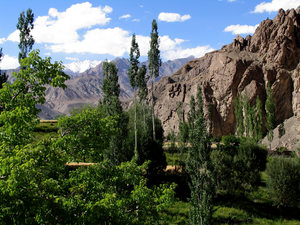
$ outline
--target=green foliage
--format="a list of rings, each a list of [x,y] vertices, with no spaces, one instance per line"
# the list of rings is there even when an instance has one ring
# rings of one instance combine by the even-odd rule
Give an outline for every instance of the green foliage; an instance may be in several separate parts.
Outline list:
[[[27,146],[23,148],[14,148],[12,156],[5,155],[2,150],[0,161],[2,168],[0,175],[0,201],[1,207],[0,216],[1,224],[102,224],[106,223],[115,224],[151,224],[160,219],[159,212],[173,204],[174,200],[174,191],[175,185],[163,185],[149,189],[142,175],[147,165],[138,166],[132,161],[123,163],[119,166],[111,167],[109,162],[105,161],[101,163],[90,166],[86,169],[82,168],[68,172],[66,165],[67,155],[56,147],[55,141],[46,140],[35,147]]]
[[[256,103],[256,110],[254,114],[254,125],[255,123],[254,132],[254,136],[253,136],[256,141],[258,141],[262,139],[263,135],[263,125],[262,108],[262,104],[258,95],[257,94]]]
[[[74,116],[81,113],[82,112],[86,110],[91,110],[96,109],[96,106],[93,105],[89,103],[85,104],[82,104],[77,107],[72,108],[69,113],[71,115],[69,116]]]
[[[98,110],[103,111],[105,116],[114,116],[117,121],[113,127],[119,132],[112,136],[109,143],[109,147],[104,150],[103,155],[105,159],[109,159],[112,165],[118,165],[122,162],[129,160],[128,155],[129,155],[127,150],[126,143],[128,117],[124,113],[122,109],[121,102],[119,98],[120,90],[120,86],[118,83],[118,70],[116,66],[113,62],[107,62],[107,61],[103,63],[103,74],[104,78],[102,80],[102,91],[104,95],[103,100],[98,106]]]
[[[214,193],[213,170],[212,166],[213,166],[210,155],[212,150],[211,148],[211,144],[208,137],[206,126],[203,116],[203,109],[202,92],[200,87],[198,85],[197,98],[197,106],[193,97],[193,95],[190,102],[191,108],[189,119],[190,123],[189,132],[189,141],[191,146],[188,150],[188,156],[186,160],[186,166],[188,174],[190,178],[189,186],[191,191],[191,197],[189,200],[190,207],[189,208],[189,224],[211,224],[212,220],[213,198]]]
[[[21,69],[19,73],[14,73],[13,75],[16,79],[13,84],[5,83],[0,91],[0,109],[1,113],[0,118],[0,124],[4,124],[0,129],[0,143],[5,142],[9,146],[13,147],[19,145],[24,145],[28,143],[32,140],[32,132],[35,126],[38,122],[37,115],[41,111],[34,106],[37,104],[44,104],[45,100],[45,92],[46,88],[45,85],[51,85],[54,87],[66,88],[64,81],[70,78],[64,73],[62,62],[51,63],[51,57],[43,59],[39,56],[39,50],[35,50],[30,53],[28,57],[22,60],[22,66],[28,68],[24,70]]]
[[[102,86],[101,88],[104,96],[102,102],[103,105],[105,106],[104,109],[107,116],[117,116],[121,114],[122,110],[121,103],[119,99],[120,91],[120,86],[118,83],[118,75],[117,77],[118,70],[116,66],[113,62],[109,62],[105,61],[104,63],[103,61],[103,73]]]
[[[265,108],[266,106],[266,126],[268,133],[267,137],[270,142],[273,140],[273,129],[275,128],[276,124],[275,107],[274,99],[273,94],[273,93],[270,82],[269,84],[268,82],[267,93],[267,98]]]
[[[159,76],[159,69],[162,63],[160,56],[159,44],[160,40],[159,39],[157,23],[155,19],[152,22],[152,28],[150,36],[150,51],[149,49],[148,54],[149,65],[148,67],[150,75],[152,81],[151,85],[152,95],[152,113],[153,137],[154,141],[156,139],[156,135],[155,131],[156,131],[155,125],[154,106],[154,86],[155,78]]]
[[[167,165],[166,160],[162,146],[164,137],[163,130],[160,120],[157,118],[155,118],[155,124],[157,139],[153,141],[152,135],[153,131],[151,112],[147,106],[143,105],[137,104],[137,131],[138,129],[137,137],[139,141],[137,146],[138,152],[138,156],[137,164],[140,165],[149,159],[151,161],[148,170],[148,174],[153,174],[158,171],[162,171]],[[129,116],[128,131],[128,135],[126,141],[128,146],[127,148],[129,153],[133,156],[134,144],[134,109],[130,109],[128,112]],[[146,107],[145,125],[143,119],[143,107]]]
[[[1,71],[1,67],[0,69],[0,90],[2,88],[3,84],[7,81],[8,77],[9,76],[4,73],[2,75]],[[0,48],[0,63],[2,61],[3,53],[2,52],[2,48]]]
[[[272,161],[270,161],[267,165],[266,173],[268,177],[267,180],[267,186],[271,193],[270,197],[272,198],[276,205],[281,206],[279,205],[286,206],[297,206],[300,201],[299,191],[300,193],[300,161],[288,158],[275,157]]]
[[[105,117],[102,111],[95,109],[86,109],[80,113],[69,117],[65,117],[59,118],[58,123],[58,127],[60,127],[59,133],[61,138],[57,140],[57,146],[67,152],[68,155],[70,156],[69,161],[78,161],[87,158],[93,162],[101,162],[104,157],[103,155],[105,150],[109,148],[111,137],[117,133],[115,126],[117,119],[112,117]]]
[[[284,122],[282,121],[279,126],[278,129],[278,134],[279,132],[278,136],[279,140],[285,133],[285,131]]]
[[[243,106],[242,95],[239,95],[239,97],[236,97],[234,101],[234,109],[236,121],[236,132],[238,136],[243,136],[244,132],[244,121],[243,110]]]
[[[216,177],[217,181],[217,193],[227,193],[233,195],[243,195],[247,192],[251,191],[256,188],[257,188],[260,183],[260,172],[265,170],[266,163],[267,151],[259,145],[252,139],[241,138],[241,141],[237,139],[230,135],[228,139],[226,137],[225,140],[227,140],[224,145],[218,145],[218,148],[212,152],[211,157],[214,167]]]
[[[20,12],[20,16],[18,19],[17,28],[20,32],[20,40],[19,47],[20,51],[18,57],[19,62],[22,67],[21,63],[22,59],[26,58],[28,54],[32,49],[34,42],[35,42],[32,35],[30,34],[34,26],[33,21],[34,23],[34,14],[33,14],[31,9],[29,8],[26,12],[26,17],[24,11],[21,14]]]

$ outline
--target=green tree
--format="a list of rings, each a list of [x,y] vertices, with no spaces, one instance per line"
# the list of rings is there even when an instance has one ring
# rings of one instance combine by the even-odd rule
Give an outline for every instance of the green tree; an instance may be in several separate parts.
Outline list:
[[[214,116],[213,111],[213,104],[211,101],[209,104],[209,110],[208,108],[209,114],[209,129],[208,133],[210,139],[211,138],[213,137],[213,114]]]
[[[155,78],[159,76],[159,69],[162,63],[160,56],[159,44],[160,40],[159,40],[157,23],[155,19],[152,22],[151,38],[150,43],[150,49],[148,53],[149,66],[148,67],[150,75],[152,81],[151,85],[152,95],[152,111],[153,131],[153,139],[157,138],[156,137],[155,132],[155,124],[154,119],[155,121],[154,114],[154,86]]]
[[[258,141],[262,139],[263,135],[263,121],[262,110],[263,110],[261,101],[260,100],[259,95],[257,95],[256,102],[256,108],[255,123],[256,121],[255,132],[256,136],[255,137],[256,141]]]
[[[244,123],[246,130],[246,137],[253,137],[253,111],[251,107],[249,99],[247,94],[245,91],[243,103],[244,107],[245,117],[245,125]]]
[[[222,138],[224,145],[218,145],[217,149],[212,151],[211,158],[212,162],[214,166],[214,172],[216,179],[216,189],[218,194],[227,194],[239,196],[242,196],[251,191],[256,189],[260,183],[260,173],[265,170],[266,167],[267,151],[254,140],[242,137],[237,139],[234,135],[229,135]]]
[[[237,95],[234,101],[234,109],[236,121],[236,132],[239,137],[243,136],[244,134],[245,129],[244,128],[244,121],[243,110],[243,106],[242,95],[239,95],[238,97]]]
[[[187,142],[188,144],[189,130],[189,126],[187,122],[185,121],[183,117],[182,106],[181,102],[178,103],[178,108],[177,112],[179,120],[179,130],[177,135],[178,137],[178,145],[180,152],[180,163],[182,167],[183,169],[184,167],[185,160],[184,157],[184,153],[186,152]]]
[[[132,39],[130,53],[130,67],[128,70],[128,74],[130,82],[131,87],[135,90],[133,91],[135,92],[139,85],[138,72],[139,74],[139,66],[138,68],[140,53],[138,43],[136,42],[136,38],[134,33],[132,36]],[[137,130],[136,105],[137,104],[136,99],[136,93],[134,93],[134,98],[135,112],[135,124],[134,128],[135,132],[135,157],[138,157],[137,152]]]
[[[118,130],[117,134],[111,137],[110,146],[105,150],[103,154],[105,159],[109,159],[112,165],[119,165],[121,162],[128,161],[127,154],[128,150],[126,146],[126,142],[127,128],[128,119],[123,112],[120,99],[119,100],[120,90],[120,86],[118,83],[118,70],[116,66],[113,62],[107,62],[107,61],[103,63],[103,73],[102,86],[101,88],[104,96],[100,106],[104,112],[104,116],[112,116],[117,118],[117,122],[114,128]]]
[[[1,68],[0,66],[0,90],[2,88],[3,84],[7,81],[8,77],[4,72],[2,75]],[[2,48],[0,48],[0,63],[2,61],[3,55]]]
[[[64,81],[70,78],[64,73],[62,62],[57,62],[51,63],[51,58],[47,57],[43,60],[39,55],[39,50],[34,50],[29,55],[29,56],[21,61],[22,67],[26,67],[26,70],[21,69],[19,73],[14,73],[13,76],[17,79],[11,84],[6,82],[0,90],[0,124],[4,124],[0,129],[1,134],[0,139],[1,143],[5,142],[9,146],[13,147],[18,145],[22,146],[29,143],[32,139],[32,132],[34,127],[39,121],[37,117],[40,111],[40,109],[35,108],[36,104],[42,104],[46,101],[45,96],[46,85],[51,85],[54,87],[66,88]]]
[[[275,157],[269,162],[268,162],[266,171],[267,177],[267,187],[270,192],[270,196],[276,205],[281,206],[279,205],[286,206],[298,206],[300,201],[300,195],[299,197],[300,187],[300,164],[299,160],[291,159],[289,158]]]
[[[202,92],[200,87],[198,87],[197,98],[198,108],[196,111],[193,102],[193,98],[191,98],[191,110],[196,112],[195,116],[196,118],[192,127],[190,125],[189,136],[189,141],[191,146],[188,151],[188,156],[186,162],[186,167],[190,178],[190,182],[189,184],[191,192],[191,197],[189,200],[190,205],[189,210],[189,224],[212,224],[213,201],[214,188],[213,175],[213,170],[210,156],[211,152],[211,144],[209,140],[206,128],[206,124],[203,117],[203,112],[202,97]],[[193,113],[192,114],[190,118],[194,118]]]
[[[268,83],[267,92],[267,98],[265,108],[266,106],[266,128],[268,132],[267,137],[270,143],[270,150],[271,148],[271,143],[273,139],[274,136],[273,131],[276,125],[275,107],[274,96],[273,98],[273,93],[270,82]]]
[[[34,42],[35,42],[32,35],[31,34],[32,29],[34,29],[34,23],[33,25],[34,19],[34,14],[33,14],[31,9],[29,8],[26,12],[26,16],[24,12],[20,13],[20,17],[18,19],[17,28],[20,32],[20,41],[19,46],[20,52],[18,57],[20,65],[21,65],[21,60],[27,57],[28,54],[32,49]]]
[[[65,124],[67,129],[62,130],[66,133],[60,138],[53,140],[47,138],[36,144],[31,144],[28,137],[36,122],[38,110],[34,107],[38,103],[42,105],[45,101],[45,84],[57,87],[66,87],[64,81],[69,78],[63,71],[62,62],[51,63],[49,58],[41,59],[37,51],[32,51],[29,56],[21,61],[23,67],[28,68],[14,74],[16,81],[12,84],[5,83],[0,92],[0,106],[3,110],[0,116],[0,120],[4,125],[0,130],[0,163],[1,167],[0,174],[0,224],[7,224],[124,224],[152,224],[160,219],[158,212],[173,204],[175,185],[164,185],[157,187],[148,188],[146,181],[143,176],[148,164],[146,163],[139,167],[134,160],[112,167],[110,162],[106,160],[87,168],[80,168],[74,171],[69,171],[66,165],[69,159],[68,150],[69,145],[64,145],[62,139],[69,138],[68,129],[71,126],[79,132],[84,132],[86,137],[97,132],[101,139],[98,144],[90,141],[94,148],[101,150],[110,139],[109,132],[113,130],[117,118],[111,117],[100,119],[95,109],[88,109],[76,114],[70,118],[61,118],[60,123]],[[74,148],[78,148],[82,143],[70,138]],[[84,141],[88,145],[88,140],[80,139]],[[78,124],[78,129],[74,124]]]
[[[279,126],[278,129],[278,134],[279,142],[280,144],[280,140],[285,133],[285,131],[284,122],[282,121]]]
[[[156,137],[155,141],[152,137],[153,132],[151,108],[146,105],[146,122],[144,125],[143,116],[143,110],[145,106],[140,105],[142,104],[137,104],[137,128],[139,132],[137,133],[137,137],[139,141],[137,146],[138,152],[138,156],[137,164],[142,165],[145,161],[150,160],[150,163],[147,171],[148,175],[152,174],[156,175],[158,171],[163,172],[167,165],[166,158],[163,148],[164,131],[161,122],[158,118],[155,118]],[[126,140],[127,146],[128,144],[127,150],[128,149],[127,153],[130,153],[133,157],[134,141],[134,135],[135,137],[134,130],[131,128],[134,127],[135,110],[136,109],[132,108],[128,110],[129,123],[128,124],[128,135]]]

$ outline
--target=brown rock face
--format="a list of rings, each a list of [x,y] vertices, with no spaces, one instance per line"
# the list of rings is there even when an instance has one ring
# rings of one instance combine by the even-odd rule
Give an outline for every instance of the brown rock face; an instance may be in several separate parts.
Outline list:
[[[238,35],[230,45],[223,46],[221,50],[215,51],[207,54],[201,58],[189,61],[178,71],[167,77],[163,77],[159,82],[155,83],[154,93],[155,99],[155,113],[161,119],[166,135],[173,129],[178,132],[178,118],[177,114],[178,102],[182,102],[185,120],[190,109],[189,102],[192,95],[196,96],[197,88],[197,84],[202,87],[205,108],[204,109],[205,116],[208,120],[208,105],[212,101],[214,114],[213,119],[214,124],[213,135],[224,135],[235,132],[235,119],[233,102],[238,93],[242,93],[247,92],[251,105],[255,104],[257,94],[264,105],[266,98],[266,88],[269,82],[273,89],[276,107],[276,111],[277,125],[283,120],[291,117],[300,115],[299,105],[300,101],[300,77],[299,72],[300,66],[299,62],[300,54],[300,8],[286,11],[281,9],[276,17],[272,20],[268,19],[262,22],[256,30],[253,36],[248,35],[245,39]],[[152,102],[151,95],[151,90],[149,90],[148,101]]]

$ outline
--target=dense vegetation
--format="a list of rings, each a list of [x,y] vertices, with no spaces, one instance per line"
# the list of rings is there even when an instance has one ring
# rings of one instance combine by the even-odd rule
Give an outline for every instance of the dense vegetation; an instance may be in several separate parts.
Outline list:
[[[119,98],[120,90],[117,73],[118,69],[112,62],[103,62],[103,80],[102,90],[104,97],[96,107],[85,105],[71,111],[69,116],[61,116],[57,122],[39,123],[36,105],[45,103],[45,84],[66,89],[65,81],[70,78],[63,72],[62,62],[51,63],[51,58],[42,59],[36,49],[27,55],[34,42],[30,33],[33,28],[33,13],[29,9],[26,16],[22,12],[19,19],[20,33],[20,57],[21,69],[19,73],[14,73],[15,82],[11,84],[2,80],[0,92],[0,206],[0,224],[184,224],[229,224],[288,223],[292,224],[299,223],[300,160],[296,158],[268,158],[266,148],[259,143],[263,133],[262,105],[258,97],[255,106],[251,107],[247,95],[239,95],[235,102],[235,110],[237,122],[237,135],[222,136],[222,141],[212,146],[212,110],[210,110],[209,121],[204,121],[202,91],[199,85],[196,98],[191,97],[188,121],[181,119],[181,107],[179,103],[179,132],[176,136],[173,130],[169,135],[171,142],[169,147],[163,145],[164,133],[161,123],[153,114],[153,106],[148,106],[145,102],[147,77],[145,67],[138,68],[139,49],[133,34],[130,58],[131,66],[129,72],[132,88],[139,88],[139,103],[136,97],[134,107],[127,111],[123,111]],[[156,21],[153,20],[149,55],[150,65],[150,74],[153,82],[158,73],[160,62],[159,41]],[[272,139],[274,125],[275,111],[271,89],[269,85],[266,107],[268,136]],[[74,168],[68,167],[69,162],[91,162],[91,166]],[[164,171],[168,163],[176,165],[175,170]]]

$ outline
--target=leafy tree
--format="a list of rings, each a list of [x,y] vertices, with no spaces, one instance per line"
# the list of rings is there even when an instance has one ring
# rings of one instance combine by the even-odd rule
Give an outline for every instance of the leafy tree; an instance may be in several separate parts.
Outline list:
[[[213,137],[213,105],[211,101],[209,104],[209,110],[208,108],[209,114],[209,129],[208,133],[210,139],[211,138]]]
[[[298,206],[300,201],[300,195],[299,197],[300,187],[300,165],[299,160],[291,159],[290,158],[274,157],[267,165],[266,174],[268,175],[267,182],[267,186],[270,192],[270,196],[273,200],[276,205],[281,206],[279,205],[286,206]]]
[[[122,162],[129,160],[127,152],[126,143],[127,127],[128,119],[123,112],[120,99],[119,98],[120,90],[120,86],[118,83],[118,70],[116,66],[113,62],[107,62],[107,61],[103,63],[103,74],[104,78],[102,80],[102,91],[104,95],[103,99],[100,106],[104,112],[104,116],[112,116],[117,118],[117,122],[114,127],[114,128],[118,130],[117,134],[111,137],[109,148],[106,149],[103,153],[105,159],[109,159],[112,165],[118,165]]]
[[[201,89],[202,88],[198,87],[197,97],[198,109],[195,114],[191,113],[191,118],[196,117],[195,121],[192,127],[190,127],[189,134],[189,141],[191,146],[188,151],[188,156],[186,162],[186,167],[190,178],[190,182],[189,184],[191,192],[191,197],[189,200],[190,205],[189,210],[189,224],[212,224],[213,201],[214,188],[213,175],[213,170],[211,161],[210,157],[211,151],[211,144],[208,137],[206,126],[203,116],[202,99],[201,101],[202,95]],[[193,98],[191,98],[191,110],[194,111],[196,107],[194,107]]]
[[[278,129],[278,133],[279,143],[280,141],[280,140],[285,133],[285,131],[284,122],[282,121],[279,126]]]
[[[12,84],[5,83],[3,89],[0,90],[0,106],[3,110],[0,116],[0,121],[5,124],[1,128],[0,162],[1,166],[0,175],[0,224],[7,224],[133,224],[152,224],[156,221],[160,220],[158,212],[174,203],[174,191],[175,185],[163,185],[149,189],[143,176],[148,163],[138,166],[134,160],[111,167],[110,161],[105,161],[86,168],[80,168],[74,171],[68,171],[66,164],[69,159],[68,141],[63,144],[64,139],[72,140],[74,149],[83,146],[81,142],[77,142],[74,138],[68,138],[80,130],[87,136],[99,132],[102,143],[94,143],[85,139],[81,139],[86,145],[90,143],[100,150],[108,143],[110,131],[114,132],[113,128],[117,118],[109,117],[98,119],[101,115],[94,109],[88,109],[69,118],[61,118],[59,122],[66,125],[65,133],[69,127],[73,126],[73,134],[69,133],[55,140],[45,139],[37,144],[29,144],[29,134],[36,123],[36,118],[39,111],[35,107],[36,103],[43,104],[45,100],[45,84],[65,88],[64,81],[70,77],[64,74],[61,62],[52,64],[49,58],[43,59],[39,58],[39,51],[32,51],[29,56],[21,61],[23,67],[27,69],[14,74],[16,81]]]
[[[240,196],[257,188],[260,183],[260,172],[265,170],[266,165],[267,151],[262,147],[255,142],[255,140],[246,138],[236,138],[232,135],[224,138],[224,145],[219,145],[217,149],[212,151],[211,158],[212,162],[214,166],[214,171],[216,178],[216,187],[217,193],[222,194],[227,194]]]
[[[38,122],[37,116],[41,110],[36,108],[36,104],[42,104],[46,101],[45,96],[46,85],[51,85],[54,87],[66,88],[64,81],[70,78],[64,73],[62,62],[57,62],[51,63],[51,58],[47,57],[43,60],[39,55],[39,50],[34,50],[29,55],[29,56],[21,61],[23,67],[28,68],[25,70],[21,69],[19,73],[14,73],[13,76],[17,79],[11,84],[6,82],[0,90],[0,124],[4,124],[0,129],[1,134],[0,139],[1,143],[5,142],[9,146],[13,147],[18,145],[22,146],[30,142],[32,138],[32,132],[34,127]]]
[[[267,98],[265,108],[266,106],[266,127],[268,132],[267,137],[270,143],[270,150],[271,148],[271,143],[273,139],[274,136],[273,131],[276,125],[275,107],[273,93],[270,82],[268,83],[267,92]]]
[[[134,90],[135,91],[138,86],[139,82],[138,76],[139,70],[139,66],[138,68],[140,53],[138,43],[136,42],[135,33],[134,35],[133,33],[132,38],[130,53],[130,67],[128,70],[128,74],[131,86]],[[138,157],[137,152],[137,129],[136,106],[136,95],[134,92],[135,115],[135,156]]]
[[[258,141],[262,139],[263,135],[263,125],[262,108],[262,104],[260,100],[258,95],[257,94],[256,102],[255,125],[255,137],[256,141]]]
[[[162,62],[160,57],[159,42],[158,29],[156,20],[154,19],[152,22],[151,38],[150,43],[150,49],[148,53],[149,66],[148,67],[152,81],[151,87],[152,91],[152,111],[153,131],[153,139],[157,138],[156,137],[155,130],[155,124],[154,119],[155,121],[154,114],[154,86],[155,78],[159,76],[159,67],[161,66]]]
[[[240,95],[236,97],[234,101],[234,108],[236,120],[236,131],[237,135],[241,137],[242,136],[244,135],[244,121],[243,110],[242,95]]]
[[[178,144],[180,152],[180,163],[182,166],[183,169],[184,167],[184,154],[186,151],[189,135],[189,127],[188,123],[184,120],[182,115],[182,113],[183,115],[181,102],[178,103],[178,108],[177,112],[179,120],[179,131],[177,137],[178,135]]]
[[[45,140],[36,146],[28,145],[22,148],[16,147],[9,156],[2,153],[0,160],[2,170],[0,172],[0,202],[1,206],[0,217],[1,224],[99,224],[152,224],[161,219],[158,213],[174,203],[175,185],[163,185],[156,187],[148,188],[146,181],[143,177],[143,171],[148,168],[146,163],[138,167],[134,161],[130,161],[117,166],[111,167],[109,162],[105,161],[86,168],[80,168],[74,171],[69,171],[65,165],[68,157],[64,151],[56,145],[55,140]]]
[[[58,123],[60,138],[57,142],[57,146],[61,146],[67,153],[70,156],[69,161],[79,161],[83,159],[85,162],[87,158],[91,162],[99,162],[103,161],[103,154],[104,150],[108,149],[110,144],[110,140],[113,135],[116,135],[117,131],[115,128],[115,125],[117,121],[116,118],[109,117],[105,117],[102,111],[95,109],[87,108],[76,114],[72,113],[70,117],[62,117],[58,119]]]
[[[138,156],[137,164],[142,165],[145,161],[149,160],[151,161],[149,165],[148,172],[147,170],[148,175],[153,174],[157,174],[158,171],[162,172],[166,168],[167,164],[166,159],[162,145],[163,145],[164,133],[161,122],[158,118],[155,118],[156,138],[157,139],[153,140],[152,135],[153,134],[152,117],[150,107],[146,108],[146,124],[144,124],[142,120],[143,111],[144,107],[137,103],[137,129],[140,131],[137,133],[138,143]],[[128,135],[126,140],[127,146],[128,144],[127,150],[128,149],[127,153],[130,153],[133,157],[134,141],[134,129],[132,129],[134,126],[134,109],[132,108],[128,110],[129,119],[128,128]]]
[[[20,65],[21,65],[21,60],[27,57],[28,54],[32,49],[34,42],[35,42],[32,35],[31,34],[32,29],[34,29],[34,24],[33,26],[34,18],[34,14],[33,14],[31,9],[29,8],[26,12],[26,17],[24,11],[21,13],[19,19],[18,18],[17,28],[20,32],[20,41],[19,46],[20,52],[18,57]]]
[[[196,120],[197,116],[196,104],[194,96],[192,94],[190,102],[190,112],[188,113],[188,117],[189,129],[193,129],[195,128],[195,124],[194,124]]]
[[[244,104],[245,120],[246,136],[247,137],[252,137],[253,135],[253,113],[248,96],[246,92],[245,91],[243,103]]]
[[[0,90],[2,88],[3,84],[7,81],[8,77],[4,72],[2,75],[1,71],[1,67],[0,69]],[[3,53],[2,52],[2,48],[0,48],[0,63],[2,61]]]

